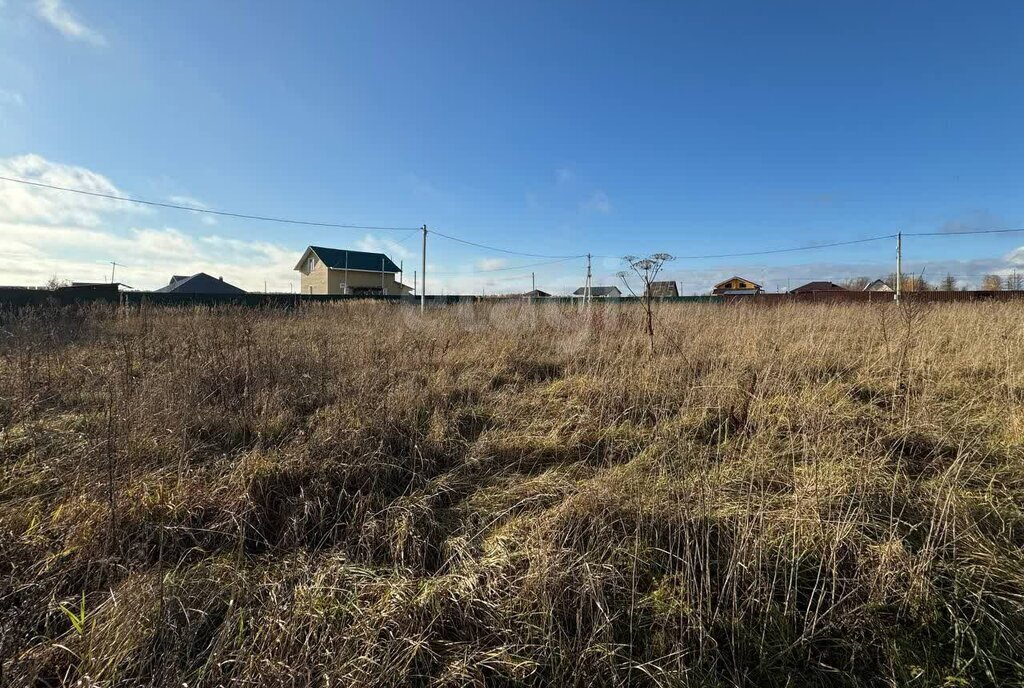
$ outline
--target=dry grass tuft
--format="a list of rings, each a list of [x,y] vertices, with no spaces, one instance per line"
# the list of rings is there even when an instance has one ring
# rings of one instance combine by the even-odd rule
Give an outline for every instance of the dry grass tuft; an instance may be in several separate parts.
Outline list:
[[[0,684],[137,686],[794,685],[1024,685],[1024,332],[1013,304],[958,304],[932,307],[786,306],[768,310],[702,305],[664,305],[655,311],[659,343],[651,354],[638,309],[596,306],[590,315],[564,307],[496,303],[417,314],[404,306],[365,302],[274,312],[233,309],[181,309],[29,311],[0,317]]]

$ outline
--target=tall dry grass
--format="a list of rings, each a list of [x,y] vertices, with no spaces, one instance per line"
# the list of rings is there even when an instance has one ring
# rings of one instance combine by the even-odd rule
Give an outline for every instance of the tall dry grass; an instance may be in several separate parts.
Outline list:
[[[589,314],[562,307],[493,304],[417,313],[402,306],[364,302],[273,313],[238,309],[37,311],[5,316],[0,326],[0,683],[7,685],[196,686],[616,685],[725,686],[1017,685],[1024,682],[1024,335],[1015,304],[965,304],[901,310],[891,306],[793,306],[762,310],[708,305],[666,305],[657,310],[657,348],[650,352],[638,308],[598,306]]]

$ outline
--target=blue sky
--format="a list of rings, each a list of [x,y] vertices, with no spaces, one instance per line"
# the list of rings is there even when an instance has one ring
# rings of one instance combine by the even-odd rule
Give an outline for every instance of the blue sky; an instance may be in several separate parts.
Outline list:
[[[531,253],[612,255],[594,262],[599,282],[612,282],[620,254],[665,251],[680,255],[731,253],[846,240],[904,231],[1024,227],[1024,98],[1019,30],[1024,23],[1022,3],[870,2],[519,3],[125,2],[110,0],[0,0],[0,172],[157,200],[177,199],[228,210],[358,224],[432,227],[471,240]],[[117,259],[132,286],[157,287],[173,272],[215,271],[249,288],[288,289],[293,264],[307,244],[383,249],[408,266],[419,262],[419,237],[398,233],[327,230],[204,217],[193,213],[134,209],[0,183],[0,238],[15,249],[0,261],[0,283],[36,283],[51,275],[96,280]],[[674,262],[668,272],[693,293],[737,271],[774,287],[805,278],[830,279],[892,271],[893,243],[879,243],[761,257]],[[941,237],[906,241],[907,270],[974,276],[1024,265],[1024,234],[993,237]],[[443,276],[536,262],[432,238],[428,255],[433,284],[450,292],[519,289],[531,269]],[[538,285],[559,292],[582,282],[582,261],[536,268]]]

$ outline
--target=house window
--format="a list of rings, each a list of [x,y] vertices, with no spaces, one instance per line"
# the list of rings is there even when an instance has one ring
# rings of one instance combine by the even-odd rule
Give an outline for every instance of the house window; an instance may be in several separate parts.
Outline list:
[[[310,256],[308,260],[308,265],[307,272],[312,273],[314,269],[316,264],[316,260],[315,256]]]

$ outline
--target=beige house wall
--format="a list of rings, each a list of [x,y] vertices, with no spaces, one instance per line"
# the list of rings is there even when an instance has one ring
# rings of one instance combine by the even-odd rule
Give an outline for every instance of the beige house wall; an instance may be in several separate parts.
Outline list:
[[[343,294],[343,286],[346,282],[346,270],[328,270],[321,261],[318,264],[310,274],[301,274],[300,280],[302,293],[309,294]],[[348,293],[352,293],[352,289],[361,288],[380,289],[382,284],[381,273],[349,270],[347,276]],[[410,288],[401,286],[395,279],[396,275],[391,273],[383,273],[383,287],[387,295],[398,295],[410,293]]]
[[[399,284],[395,279],[395,274],[389,273],[383,273],[383,283],[381,273],[357,271],[348,270],[347,275],[347,284],[350,290],[357,288],[370,288],[379,289],[383,285],[386,294],[392,295],[404,293],[399,289]],[[329,278],[330,294],[342,294],[342,287],[346,281],[346,270],[331,270]]]
[[[396,280],[397,274],[355,270],[330,269],[313,253],[308,248],[300,262],[300,291],[305,294],[324,295],[340,295],[345,293],[352,294],[354,289],[383,289],[386,295],[402,295],[411,293],[411,288],[405,286]],[[312,271],[308,268],[311,261],[313,265]],[[347,290],[343,287],[347,284]]]
[[[313,271],[308,274],[302,271],[300,277],[301,293],[310,294],[328,294],[328,273],[330,272],[322,262],[317,259],[317,264]]]

